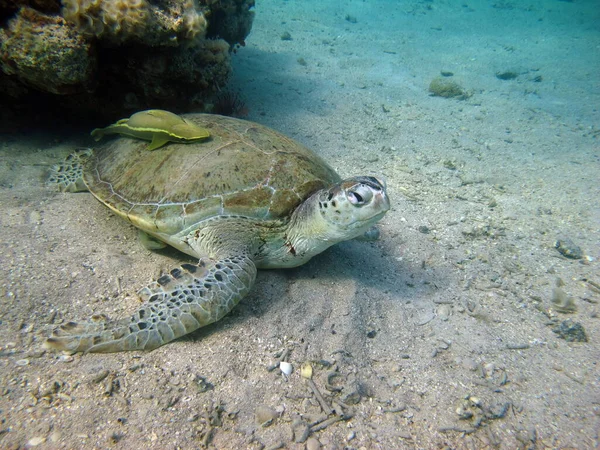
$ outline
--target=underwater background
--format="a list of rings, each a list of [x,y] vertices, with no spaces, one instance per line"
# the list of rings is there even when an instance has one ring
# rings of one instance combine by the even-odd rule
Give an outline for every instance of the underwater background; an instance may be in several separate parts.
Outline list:
[[[152,42],[123,44],[119,33],[107,37],[119,48],[128,47],[125,58],[107,44],[96,57],[130,69],[109,71],[101,91],[81,100],[66,92],[41,92],[48,78],[27,78],[27,96],[16,96],[15,73],[29,73],[25,62],[16,65],[9,34],[0,34],[4,126],[0,140],[0,387],[0,447],[5,448],[347,448],[597,448],[600,444],[600,319],[600,182],[600,5],[597,0],[487,1],[333,1],[261,0],[233,3],[254,13],[249,25],[206,31],[186,2],[169,2],[188,14],[188,28],[173,28],[179,40],[194,39],[197,27],[216,36],[203,43],[214,56],[211,75],[219,77],[218,89],[203,82],[205,76],[167,83],[151,77],[158,65],[142,65],[149,58],[175,49],[152,50]],[[99,314],[122,317],[137,308],[136,289],[189,258],[174,251],[149,252],[138,244],[136,230],[86,194],[62,194],[46,184],[49,168],[79,147],[94,147],[90,131],[130,115],[131,109],[153,107],[179,112],[211,110],[220,92],[233,93],[220,110],[276,129],[314,150],[343,175],[384,176],[393,207],[380,223],[381,237],[376,243],[349,242],[338,245],[298,269],[260,271],[254,290],[224,320],[151,353],[59,354],[45,352],[41,345],[58,324]],[[299,370],[307,362],[313,366],[313,383],[336,412],[328,415]],[[281,358],[294,365],[288,378],[276,366]],[[154,96],[162,87],[172,94]]]

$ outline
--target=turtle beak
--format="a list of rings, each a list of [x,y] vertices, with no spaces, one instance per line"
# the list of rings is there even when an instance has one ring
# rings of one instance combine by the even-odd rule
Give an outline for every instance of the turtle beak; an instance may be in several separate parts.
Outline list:
[[[390,210],[390,201],[385,190],[384,190],[379,193],[376,194],[374,200],[375,204],[379,207],[382,212],[385,213]]]
[[[374,201],[375,205],[379,206],[383,213],[389,211],[390,207],[390,202],[389,198],[387,194],[386,185],[386,179],[381,176],[377,178],[373,177],[367,177],[373,180],[374,184],[379,184],[380,190],[376,193],[374,197]]]

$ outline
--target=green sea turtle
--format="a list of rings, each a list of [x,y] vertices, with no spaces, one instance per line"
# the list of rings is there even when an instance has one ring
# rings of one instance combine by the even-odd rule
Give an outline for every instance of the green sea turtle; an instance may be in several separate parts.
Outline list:
[[[294,141],[266,127],[246,121],[215,115],[189,114],[186,120],[210,131],[211,140],[194,144],[173,144],[149,153],[141,141],[123,138],[108,142],[94,151],[87,149],[73,155],[53,170],[51,181],[70,191],[86,189],[119,216],[130,222],[156,241],[170,245],[198,259],[198,264],[184,264],[139,291],[143,304],[130,318],[115,321],[93,320],[80,323],[69,322],[59,327],[46,342],[46,348],[71,351],[112,352],[131,350],[151,350],[222,318],[249,292],[254,283],[257,269],[294,267],[303,264],[335,243],[365,235],[390,207],[385,185],[376,177],[360,176],[342,180],[332,168],[313,152]]]
[[[106,135],[119,134],[145,140],[152,141],[148,145],[148,150],[154,150],[163,146],[169,142],[184,143],[189,143],[210,138],[210,131],[186,120],[180,116],[167,111],[155,109],[137,112],[127,119],[122,119],[107,127],[94,129],[90,134],[97,142]]]

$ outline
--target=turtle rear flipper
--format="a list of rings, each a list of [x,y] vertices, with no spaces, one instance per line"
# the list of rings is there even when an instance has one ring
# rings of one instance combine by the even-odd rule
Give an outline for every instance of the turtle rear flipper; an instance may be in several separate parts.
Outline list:
[[[44,344],[44,348],[77,352],[115,352],[133,350],[151,350],[218,320],[228,313],[250,291],[256,276],[256,267],[249,257],[241,255],[221,259],[217,261],[205,257],[197,264],[184,264],[140,291],[140,296],[147,301],[130,318],[114,322],[100,322],[96,319],[85,323],[70,322],[58,328]]]
[[[93,153],[94,150],[87,148],[77,150],[71,154],[62,162],[53,166],[50,170],[50,175],[48,179],[49,184],[58,186],[60,192],[78,192],[87,191],[88,189],[83,180],[83,171],[85,163]]]

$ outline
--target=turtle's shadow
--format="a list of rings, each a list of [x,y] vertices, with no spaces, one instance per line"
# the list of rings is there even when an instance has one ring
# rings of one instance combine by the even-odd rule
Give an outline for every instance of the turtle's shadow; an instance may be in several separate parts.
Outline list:
[[[202,328],[181,338],[182,341],[199,341],[217,332],[221,332],[226,328],[244,327],[251,318],[259,318],[267,316],[275,310],[285,307],[283,303],[287,301],[289,287],[294,281],[316,279],[323,284],[323,280],[329,280],[330,285],[342,284],[350,279],[357,280],[361,290],[366,289],[376,297],[378,293],[391,296],[400,303],[409,303],[415,297],[414,277],[417,272],[422,279],[422,269],[407,261],[399,261],[390,256],[393,243],[391,238],[375,242],[364,242],[350,241],[341,243],[316,256],[306,264],[292,269],[259,270],[256,284],[250,293],[231,312],[218,322]],[[161,253],[181,260],[181,255],[175,250],[164,250]],[[445,275],[436,271],[429,274],[438,283]],[[276,277],[279,281],[274,283],[269,282],[269,277]],[[184,260],[195,262],[193,258],[185,256]],[[312,301],[307,297],[306,302]]]

